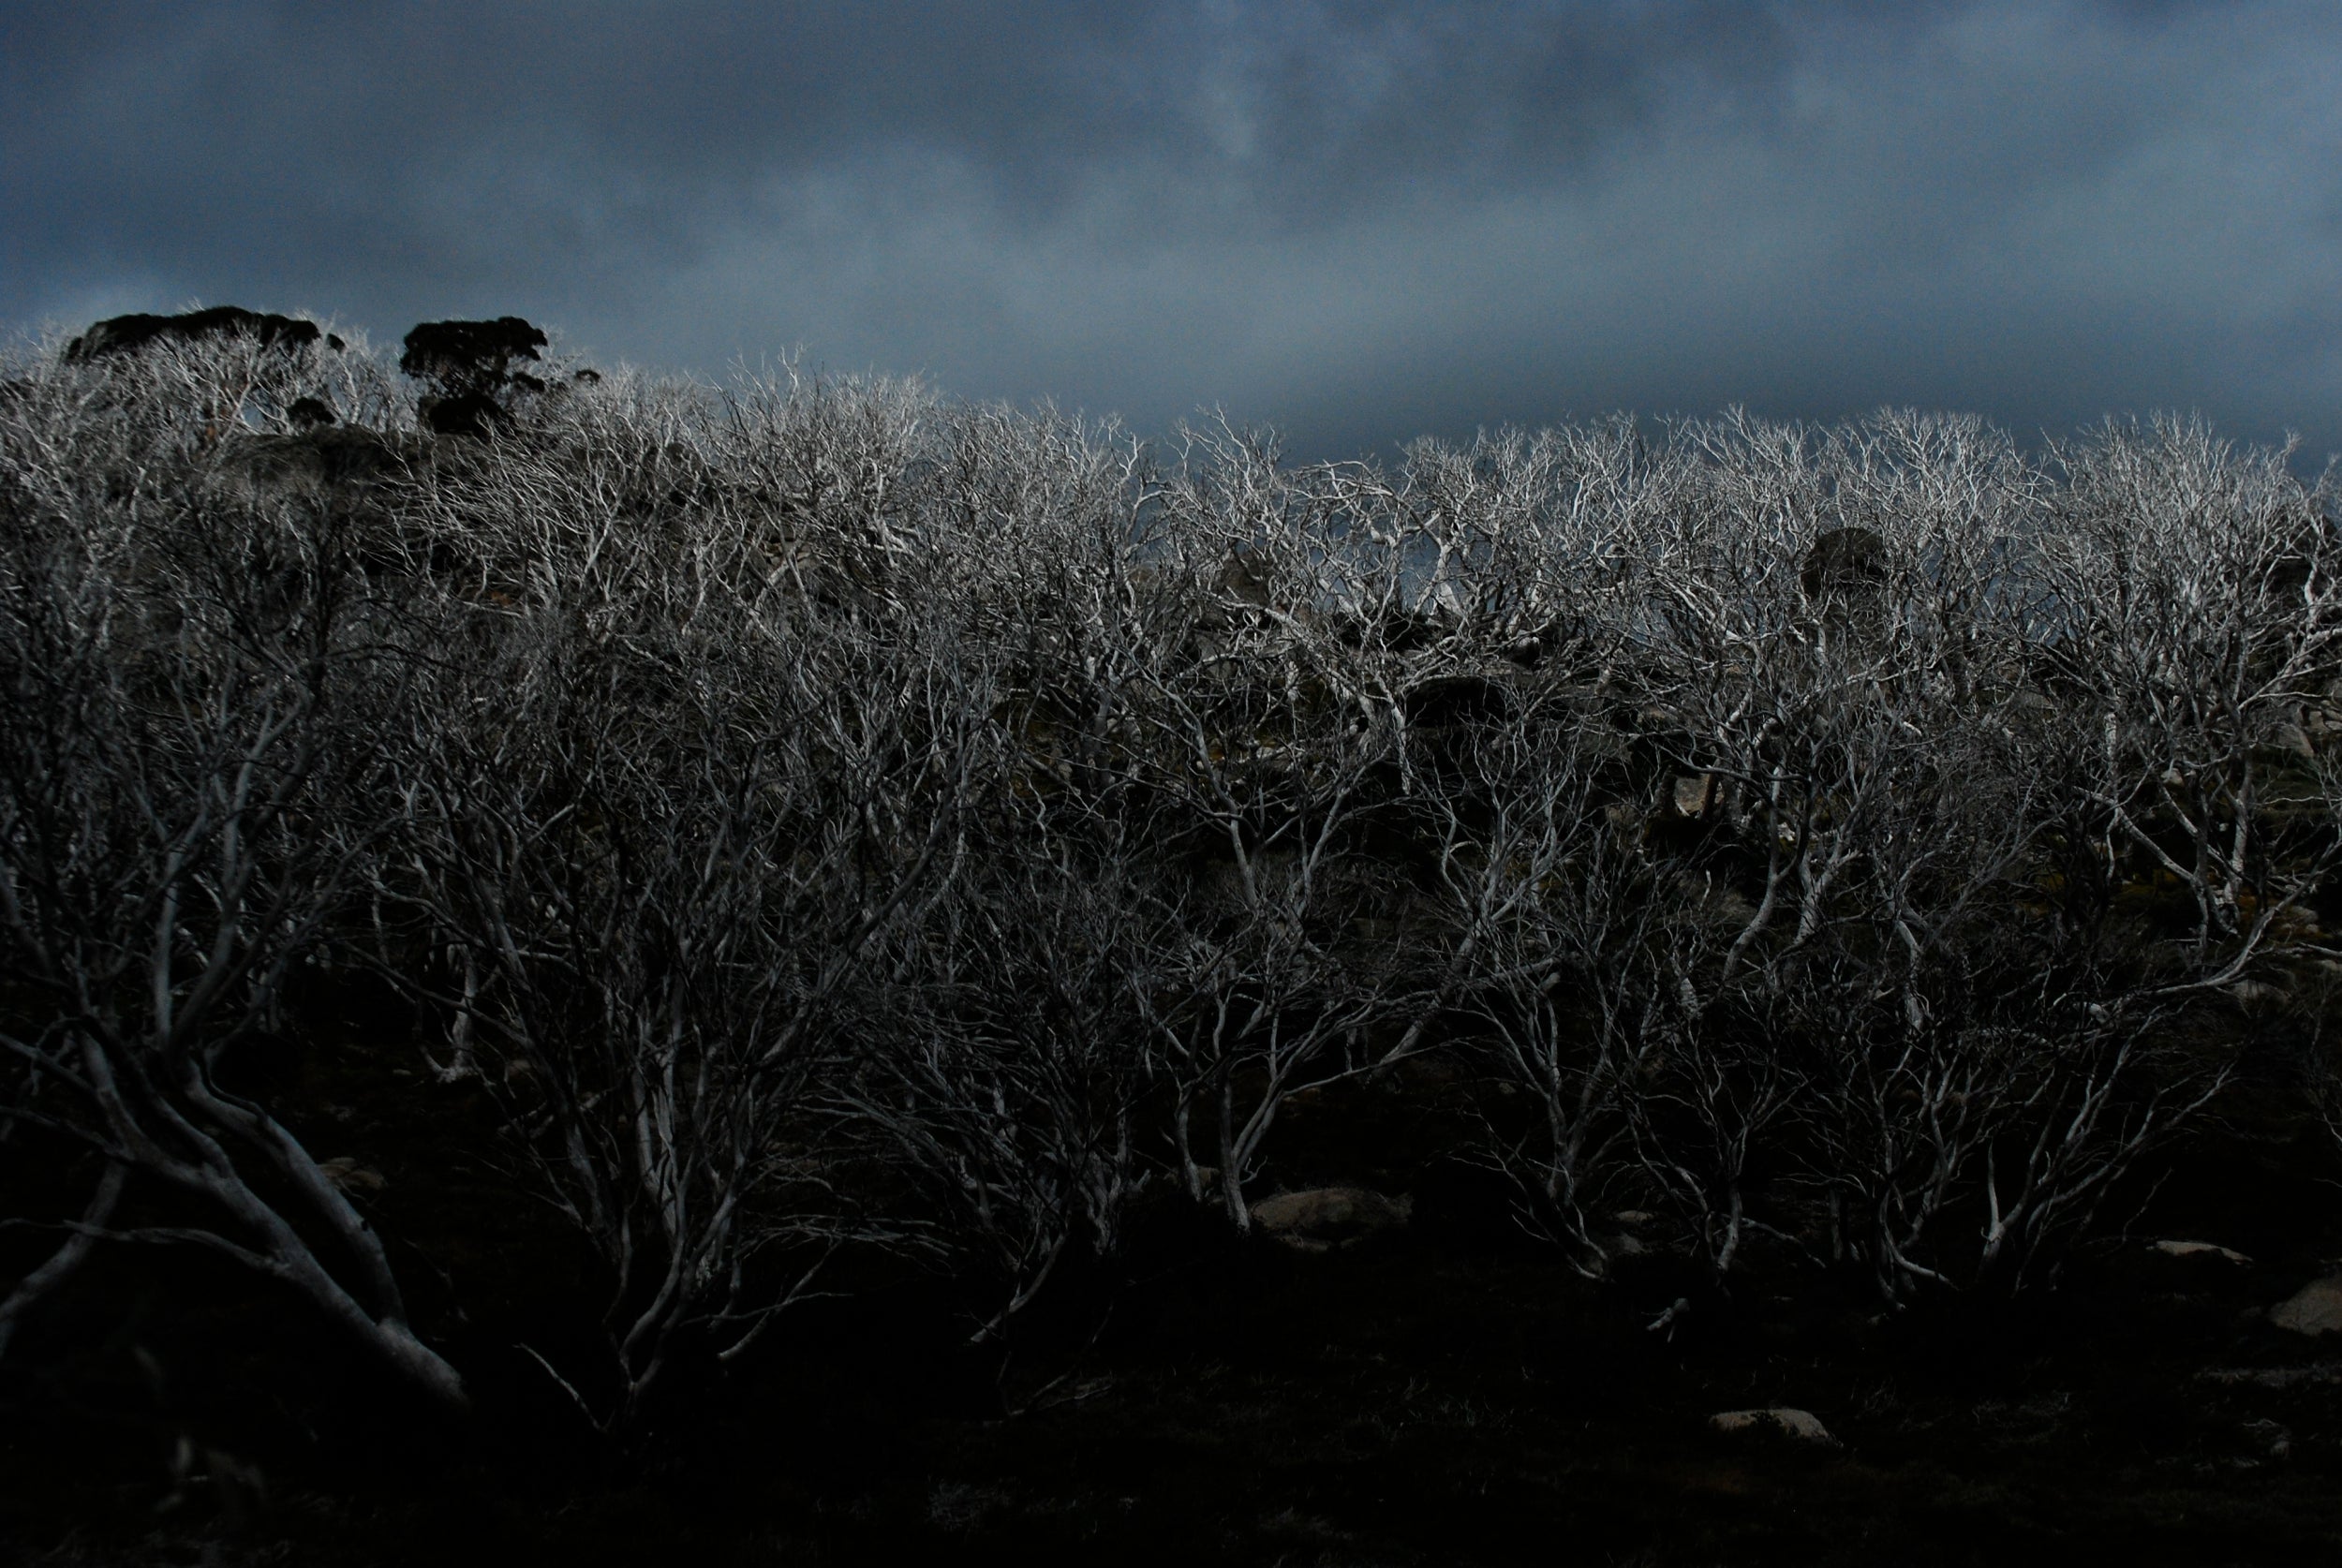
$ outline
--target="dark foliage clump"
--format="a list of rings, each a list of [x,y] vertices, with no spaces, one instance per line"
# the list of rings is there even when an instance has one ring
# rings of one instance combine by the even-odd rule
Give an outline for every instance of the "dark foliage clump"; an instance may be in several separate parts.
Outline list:
[[[489,320],[450,320],[419,324],[406,335],[399,368],[435,390],[420,405],[421,419],[436,434],[483,439],[510,422],[510,412],[501,399],[514,391],[543,392],[546,384],[540,377],[516,368],[517,362],[539,361],[549,340],[545,332],[521,318],[507,316]]]
[[[510,417],[502,406],[489,393],[475,391],[459,393],[450,397],[425,399],[422,407],[422,421],[436,434],[483,439],[509,422]]]
[[[1816,538],[1801,567],[1800,584],[1808,598],[1817,599],[1829,595],[1854,595],[1880,585],[1887,577],[1887,554],[1884,542],[1875,531],[1856,525],[1827,531]]]
[[[191,342],[243,334],[254,337],[264,347],[294,349],[317,343],[322,334],[315,323],[271,313],[259,313],[234,306],[219,306],[176,315],[132,314],[100,320],[68,344],[63,356],[67,362],[89,362],[111,355],[133,353],[156,341]],[[339,338],[329,339],[329,347],[342,348]]]
[[[516,362],[539,360],[549,340],[545,332],[520,318],[508,316],[489,320],[449,320],[419,324],[406,335],[399,367],[405,374],[431,384],[446,399],[471,393],[492,395],[511,384],[541,385],[513,369]]]

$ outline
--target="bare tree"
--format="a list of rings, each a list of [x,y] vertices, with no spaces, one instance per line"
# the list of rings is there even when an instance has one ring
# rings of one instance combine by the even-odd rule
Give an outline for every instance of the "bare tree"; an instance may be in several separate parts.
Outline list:
[[[1242,1230],[1293,1094],[1444,1045],[1466,1047],[1495,1082],[1487,1149],[1582,1273],[1607,1270],[1613,1203],[1672,1206],[1693,1249],[1727,1275],[1764,1235],[1868,1271],[1883,1295],[2036,1281],[2223,1084],[2233,1037],[2214,1013],[2340,958],[2305,910],[2341,853],[2334,528],[2277,452],[2236,452],[2193,426],[2113,427],[2034,463],[1977,422],[1892,413],[1828,431],[1727,418],[1417,443],[1399,465],[1284,466],[1271,437],[1209,426],[1165,463],[1111,425],[948,403],[912,383],[782,376],[712,387],[630,375],[533,390],[467,441],[429,436],[393,374],[364,348],[224,331],[25,363],[0,407],[0,667],[10,750],[0,758],[2,1138],[76,1151],[25,1276],[0,1296],[0,1339],[107,1237],[200,1242],[287,1280],[423,1386],[458,1399],[455,1374],[415,1338],[376,1235],[232,1064],[277,1022],[292,965],[363,948],[445,1027],[441,1076],[478,1076],[504,1105],[516,1165],[609,1268],[605,1355],[549,1369],[605,1430],[633,1425],[684,1345],[734,1358],[758,1339],[853,1210],[919,1233],[986,1280],[979,1336],[999,1336],[1074,1256],[1112,1253],[1130,1195],[1158,1160]]]
[[[992,1339],[1033,1301],[1070,1252],[1105,1260],[1119,1250],[1125,1209],[1143,1181],[1139,1117],[1149,1087],[1142,987],[1162,925],[1144,869],[1120,857],[1039,835],[981,858],[928,912],[906,962],[890,977],[886,1036],[870,1043],[843,1108],[876,1132],[925,1197],[948,1255],[971,1262],[997,1287],[973,1337]]]
[[[2320,880],[2331,859],[2305,838],[2302,805],[2318,794],[2314,753],[2300,721],[2335,674],[2342,628],[2332,531],[2276,451],[2242,456],[2196,425],[2165,422],[2144,430],[2110,425],[2096,440],[2059,451],[2068,481],[2033,556],[2055,621],[2043,648],[2046,674],[2070,720],[2057,760],[2076,787],[2070,836],[2093,845],[2099,897],[2110,901],[2164,879],[2191,904],[2189,950],[2172,955],[2172,984],[2200,990],[2231,984],[2252,972],[2277,925]]]
[[[85,1148],[96,1164],[92,1201],[63,1249],[9,1299],[11,1319],[31,1291],[59,1284],[90,1237],[200,1245],[289,1285],[411,1383],[450,1405],[466,1398],[458,1373],[416,1337],[379,1236],[260,1095],[236,1087],[230,1067],[237,1049],[276,1029],[288,971],[315,952],[346,890],[347,859],[318,823],[334,812],[361,753],[373,614],[332,529],[313,514],[243,510],[204,490],[201,470],[155,460],[181,444],[150,384],[124,420],[96,418],[90,398],[123,398],[140,366],[54,374],[10,410],[5,431],[7,527],[0,576],[0,689],[9,744],[0,761],[0,931],[18,994],[0,1025],[14,1080],[0,1128],[36,1128]],[[162,1190],[157,1207],[126,1221],[117,1205],[128,1175]],[[160,370],[199,369],[200,349],[159,348]]]
[[[1621,809],[1624,750],[1604,717],[1548,707],[1482,731],[1454,754],[1415,769],[1438,849],[1434,882],[1444,921],[1455,934],[1462,982],[1448,988],[1449,1022],[1476,1043],[1493,1082],[1505,1091],[1485,1117],[1492,1157],[1521,1187],[1527,1226],[1562,1247],[1574,1268],[1593,1279],[1607,1273],[1615,1235],[1608,1217],[1648,1192],[1649,1102],[1683,1058],[1692,1019],[1682,998],[1708,925],[1692,889],[1642,851],[1639,814]]]
[[[2075,635],[2141,597],[2132,583],[2032,570],[2039,517],[2005,453],[1956,427],[1890,421],[1807,449],[1808,436],[1749,426],[1718,433],[1717,500],[1732,525],[1706,529],[1666,608],[1672,643],[1690,675],[1676,687],[1685,766],[1708,768],[1727,791],[1721,814],[1743,843],[1754,909],[1716,978],[1742,992],[1775,1058],[1805,1063],[1815,1093],[1800,1096],[1801,1146],[1831,1200],[1834,1248],[1865,1252],[1890,1298],[1921,1281],[2023,1280],[2033,1259],[2085,1224],[2124,1173],[2219,1087],[2223,1070],[2176,1050],[2169,1000],[2235,980],[2264,928],[2231,922],[2215,943],[2219,881],[2250,851],[2251,746],[2245,724],[2178,718],[2183,703],[2142,701],[2232,764],[2225,856],[2199,861],[2189,873],[2204,918],[2189,952],[2142,954],[2105,915],[2144,833],[2116,852],[2075,864],[2076,824],[2129,822],[2094,752],[2074,744],[2070,685],[2042,691],[2035,673],[2078,657],[2103,679],[2122,668],[2169,668],[2204,629],[2173,614],[2120,618],[2163,651],[2131,662],[2085,650]],[[2273,639],[2292,651],[2318,640],[2275,629],[2250,591],[2231,594],[2230,664],[2254,665],[2236,640]],[[2296,898],[2316,865],[2290,864],[2279,887],[2264,852],[2246,897]],[[1951,1214],[1977,1218],[1979,1246],[1956,1265],[1944,1250]],[[2167,494],[2135,497],[2161,517],[2179,510]],[[2046,535],[2059,551],[2077,548],[2069,527]],[[1862,1219],[1860,1238],[1845,1235],[1848,1204]],[[2192,830],[2199,846],[2216,836],[2208,818]]]
[[[1179,934],[1167,946],[1149,1007],[1159,1070],[1175,1087],[1174,1142],[1191,1194],[1205,1195],[1194,1120],[1204,1117],[1224,1210],[1239,1232],[1252,1225],[1245,1194],[1279,1111],[1293,1094],[1366,1069],[1361,1043],[1390,1012],[1404,977],[1392,944],[1362,936],[1387,917],[1397,897],[1392,872],[1360,851],[1370,818],[1392,803],[1399,731],[1391,707],[1363,677],[1372,655],[1346,637],[1321,536],[1323,497],[1283,481],[1269,447],[1221,433],[1211,466],[1192,465],[1164,487],[1168,525],[1191,545],[1188,570],[1209,570],[1213,599],[1192,660],[1155,682],[1141,711],[1146,783],[1183,831],[1178,843]]]
[[[957,686],[931,668],[768,605],[743,624],[714,614],[665,634],[646,624],[610,637],[548,627],[513,666],[489,664],[497,709],[472,699],[473,723],[422,723],[402,811],[408,867],[385,865],[385,899],[421,910],[433,945],[453,943],[477,984],[435,998],[475,1030],[475,1050],[501,1068],[490,1080],[511,1102],[539,1189],[594,1243],[611,1271],[608,1366],[567,1383],[600,1427],[631,1425],[687,1330],[728,1359],[742,1353],[793,1294],[757,1268],[769,1246],[807,1236],[820,1171],[808,1163],[812,1091],[843,1051],[855,984],[883,948],[882,934],[951,854]]]
[[[455,950],[433,998],[510,1102],[538,1189],[593,1242],[610,1270],[605,1365],[559,1376],[600,1427],[630,1427],[686,1339],[728,1360],[741,1354],[806,1282],[775,1250],[838,1236],[848,1198],[827,1191],[820,1144],[829,1102],[876,1014],[873,980],[901,954],[898,930],[948,886],[960,852],[960,807],[984,761],[986,658],[921,591],[924,529],[916,507],[870,535],[868,511],[819,501],[831,477],[861,475],[872,506],[897,483],[917,400],[869,389],[865,421],[840,417],[855,393],[750,385],[732,397],[617,377],[540,409],[534,426],[496,442],[493,466],[444,471],[424,526],[451,533],[479,575],[445,583],[440,689],[410,709],[401,855],[379,863],[383,904],[414,912],[418,933],[386,957],[417,982],[416,949]]]

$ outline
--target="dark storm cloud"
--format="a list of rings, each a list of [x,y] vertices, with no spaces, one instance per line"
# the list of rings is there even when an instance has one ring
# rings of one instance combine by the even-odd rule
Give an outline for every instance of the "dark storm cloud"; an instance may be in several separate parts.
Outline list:
[[[1151,430],[1208,402],[1286,426],[1312,454],[1618,407],[1832,416],[1890,402],[1975,408],[2024,427],[2068,425],[2108,409],[2201,408],[2242,435],[2300,427],[2321,451],[2342,436],[2342,10],[2316,3],[1712,3],[805,5],[569,4],[0,6],[0,312],[19,322],[205,300],[332,312],[391,335],[422,316],[520,310],[604,355],[708,371],[802,344],[822,363],[930,371],[953,391],[1119,410]]]

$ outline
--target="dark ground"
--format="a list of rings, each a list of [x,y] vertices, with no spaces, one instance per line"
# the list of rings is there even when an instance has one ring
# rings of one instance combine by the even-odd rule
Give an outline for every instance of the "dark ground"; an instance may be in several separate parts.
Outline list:
[[[378,1385],[304,1314],[200,1257],[117,1253],[0,1368],[0,1562],[397,1564],[477,1560],[505,1562],[1740,1563],[2319,1562],[2342,1545],[2342,1345],[2281,1333],[2264,1313],[2342,1254],[2342,1175],[2326,1134],[2248,1078],[2222,1127],[2194,1143],[2129,1235],[2078,1255],[2062,1288],[2005,1307],[1954,1302],[1888,1318],[1861,1287],[1762,1253],[1722,1296],[1658,1250],[1596,1288],[1519,1238],[1486,1179],[1449,1157],[1419,1077],[1298,1113],[1283,1148],[1288,1185],[1340,1179],[1417,1194],[1407,1232],[1325,1256],[1230,1241],[1177,1198],[1153,1206],[1117,1280],[1070,1280],[1005,1365],[963,1349],[936,1277],[837,1277],[851,1292],[802,1307],[764,1359],[721,1386],[682,1380],[644,1452],[622,1461],[590,1441],[517,1340],[561,1358],[591,1274],[483,1157],[477,1091],[430,1087],[352,1045],[285,1068],[314,1146],[346,1146],[389,1177],[375,1198],[425,1328],[467,1370],[481,1413],[465,1427],[436,1426]],[[1724,1439],[1707,1429],[1712,1412],[1777,1403],[1814,1411],[1842,1447]],[[2175,1235],[2223,1243],[2255,1261],[2166,1257],[2148,1243]],[[1682,1294],[1696,1301],[1668,1334],[1644,1325]]]

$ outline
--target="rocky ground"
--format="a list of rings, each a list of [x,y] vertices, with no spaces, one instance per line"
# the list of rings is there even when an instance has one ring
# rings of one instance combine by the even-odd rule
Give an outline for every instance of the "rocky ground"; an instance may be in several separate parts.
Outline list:
[[[399,1564],[480,1556],[506,1563],[1040,1561],[1336,1563],[1964,1563],[2046,1560],[2205,1564],[2321,1561],[2342,1539],[2342,1190],[2323,1130],[2274,1114],[2235,1116],[2173,1167],[2133,1229],[2075,1257],[2061,1288],[2006,1305],[1951,1300],[1890,1315],[1860,1285],[1761,1250],[1720,1291],[1664,1245],[1664,1221],[1622,1218],[1619,1234],[1654,1238],[1611,1282],[1588,1284],[1518,1235],[1485,1176],[1445,1155],[1402,1084],[1297,1114],[1274,1235],[1234,1242],[1216,1219],[1166,1193],[1114,1280],[1071,1279],[1006,1359],[965,1349],[929,1276],[868,1277],[801,1309],[771,1356],[727,1384],[682,1388],[642,1454],[617,1457],[589,1440],[513,1345],[526,1336],[557,1354],[558,1306],[582,1289],[579,1261],[495,1229],[504,1194],[490,1164],[459,1159],[461,1114],[384,1122],[344,1083],[351,1176],[413,1243],[409,1273],[459,1273],[482,1310],[431,1325],[468,1369],[482,1413],[459,1430],[407,1415],[300,1315],[196,1259],[117,1264],[85,1301],[87,1334],[53,1333],[37,1366],[11,1369],[0,1429],[0,1537],[18,1562]]]

